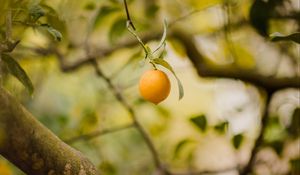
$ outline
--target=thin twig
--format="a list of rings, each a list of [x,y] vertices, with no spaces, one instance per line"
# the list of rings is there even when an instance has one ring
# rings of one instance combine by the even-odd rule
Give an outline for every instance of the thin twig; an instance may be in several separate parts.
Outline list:
[[[64,141],[67,142],[65,143],[71,144],[80,140],[89,140],[94,138],[97,137],[112,133],[123,130],[128,129],[133,127],[134,126],[131,122],[131,124],[127,124],[125,125],[119,126],[112,128],[102,130],[93,132],[86,134],[81,135]]]
[[[12,33],[12,10],[8,10],[6,16],[5,23],[6,27],[5,32],[5,40],[4,42],[0,42],[0,53],[3,52],[12,52],[19,43],[20,41],[21,40],[13,41],[11,37]]]
[[[2,58],[2,54],[0,51],[0,89],[2,87],[3,81],[3,76],[2,73],[3,75],[2,64],[2,60],[1,56]]]
[[[130,17],[130,16],[128,8],[127,2],[128,1],[124,0],[125,11],[126,11],[127,20],[132,28],[134,29],[132,30],[136,30],[136,29]]]
[[[119,49],[131,47],[138,45],[140,43],[136,40],[132,40],[128,39],[127,41],[121,42],[117,45],[113,47],[105,48],[96,48],[91,50],[98,50],[89,57],[85,56],[85,57],[77,59],[73,63],[69,64],[64,63],[65,65],[62,70],[62,71],[67,72],[71,72],[88,65],[90,65],[91,60],[93,59],[92,57],[96,57],[98,59],[104,58],[106,56],[111,54],[115,51]],[[157,39],[160,37],[160,33],[156,31],[153,31],[153,32],[143,35],[142,39],[145,43],[149,41]],[[37,48],[28,48],[31,50],[39,54],[42,50],[42,55],[46,55],[43,53],[47,53],[47,55],[52,54],[54,53],[48,50],[49,49]],[[241,20],[234,24],[234,26],[242,26],[248,24],[246,20]],[[212,36],[223,31],[224,27],[214,32],[216,33],[211,34]],[[172,37],[175,34],[171,31],[169,31],[168,35]],[[1,50],[1,46],[0,44],[0,48]],[[169,27],[170,29],[170,24]]]
[[[172,175],[211,175],[220,173],[224,173],[234,171],[238,170],[237,169],[237,167],[228,167],[230,168],[226,168],[217,170],[208,170],[200,171],[180,172],[172,172]]]
[[[274,92],[273,91],[269,91],[268,93],[267,91],[265,106],[264,112],[261,121],[261,129],[259,135],[256,140],[252,149],[249,160],[246,166],[240,171],[240,175],[246,175],[252,172],[255,161],[256,156],[259,150],[263,143],[264,136],[266,129],[269,116],[269,112],[270,101],[272,96]]]
[[[212,7],[216,5],[211,5],[206,7],[205,7],[201,9],[196,9],[192,10],[189,12],[185,14],[170,22],[168,26],[171,27],[177,23],[186,19],[189,17],[190,17],[195,14],[207,9],[211,8]]]
[[[130,27],[131,23],[130,25],[130,21],[127,21],[126,25],[128,30],[138,41],[143,48],[146,54],[145,58],[147,58],[147,55],[148,51],[146,47],[146,46],[142,40]]]
[[[6,41],[10,41],[11,37],[12,29],[12,11],[10,10],[8,10],[6,16]]]
[[[95,69],[98,76],[103,78],[109,87],[109,88],[113,93],[113,94],[118,101],[126,108],[132,118],[134,127],[139,131],[151,153],[154,162],[156,167],[161,170],[165,170],[159,158],[158,152],[157,151],[150,137],[138,120],[136,115],[133,109],[127,102],[122,95],[113,84],[109,78],[103,74],[103,73],[98,64],[96,59],[92,59],[94,60],[91,62]]]
[[[126,108],[130,115],[133,121],[133,126],[139,131],[141,135],[144,139],[150,151],[154,161],[156,167],[159,169],[163,170],[163,166],[161,162],[160,161],[159,156],[151,139],[145,130],[139,122],[133,109],[126,101],[123,97],[122,95],[113,84],[110,79],[105,75],[103,73],[99,66],[97,61],[95,57],[91,57],[91,59],[89,59],[89,63],[92,64],[95,69],[97,75],[105,80],[109,88],[113,93],[113,94],[118,101]],[[52,50],[58,58],[60,63],[61,69],[65,71],[64,64],[64,58],[62,54],[57,50],[53,49],[55,50]],[[67,141],[70,143],[80,139],[89,138],[91,137],[90,135],[86,136],[80,136],[71,140]],[[101,131],[97,133],[92,133],[92,138],[101,135]],[[104,132],[107,133],[109,132]]]
[[[0,87],[2,86],[3,74],[2,66],[3,62],[1,56],[3,51],[4,52],[9,52],[13,51],[16,46],[20,41],[12,42],[11,42],[12,24],[12,11],[10,10],[8,10],[6,16],[6,20],[5,22],[6,26],[5,37],[5,41],[4,43],[0,43]]]
[[[114,97],[126,108],[130,115],[133,121],[133,125],[140,133],[143,138],[144,138],[145,142],[149,149],[153,158],[155,165],[158,169],[163,170],[166,174],[167,172],[168,171],[164,169],[163,165],[160,160],[159,157],[158,153],[150,137],[138,120],[136,115],[133,109],[127,102],[122,95],[113,84],[109,77],[108,77],[104,74],[99,66],[97,61],[95,57],[91,57],[89,63],[92,64],[95,69],[96,73],[99,77],[103,78],[104,80],[107,84],[109,88],[113,93]],[[59,60],[61,67],[62,70],[64,70],[64,58],[62,54],[57,50],[54,50],[55,53]]]

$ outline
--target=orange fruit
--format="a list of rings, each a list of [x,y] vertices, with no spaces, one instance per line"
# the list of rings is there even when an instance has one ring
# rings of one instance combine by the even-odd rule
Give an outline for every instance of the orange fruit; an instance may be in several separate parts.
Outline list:
[[[147,70],[141,77],[139,83],[139,90],[141,95],[144,99],[156,104],[160,103],[162,101],[167,98],[170,92],[171,87],[170,86],[170,81],[168,77],[163,71],[157,70]]]

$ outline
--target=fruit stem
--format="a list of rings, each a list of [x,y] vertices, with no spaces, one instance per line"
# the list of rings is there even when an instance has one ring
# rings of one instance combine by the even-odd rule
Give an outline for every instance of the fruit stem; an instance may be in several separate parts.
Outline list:
[[[135,32],[135,31],[131,29],[131,21],[127,20],[127,23],[126,23],[128,31],[137,39],[139,43],[143,48],[147,56],[149,54],[147,49],[145,45],[141,39]]]
[[[153,66],[154,70],[157,70],[157,68],[155,64],[156,63],[154,63],[151,61],[148,62]]]

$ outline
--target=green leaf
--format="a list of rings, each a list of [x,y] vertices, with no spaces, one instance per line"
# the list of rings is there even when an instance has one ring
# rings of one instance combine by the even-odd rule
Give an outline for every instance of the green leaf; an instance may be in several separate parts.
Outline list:
[[[271,39],[271,41],[293,41],[299,44],[300,44],[300,32],[298,32],[288,35],[284,35],[278,32],[276,32],[270,35]]]
[[[201,115],[199,116],[193,117],[189,120],[194,124],[203,132],[206,130],[207,126],[207,120],[205,115]]]
[[[41,27],[45,29],[46,29],[46,31],[52,35],[56,41],[61,41],[62,39],[62,35],[59,31],[55,29],[51,26],[48,24],[41,24]]]
[[[284,141],[283,140],[281,141],[277,140],[279,141],[274,141],[267,144],[269,146],[279,155],[281,155],[282,152],[284,147]]]
[[[17,61],[14,60],[11,56],[6,54],[1,54],[3,62],[7,65],[9,72],[14,76],[26,87],[30,94],[31,95],[33,94],[34,88],[32,83],[28,76],[21,66],[19,65]]]
[[[86,109],[82,111],[82,116],[80,120],[79,125],[77,126],[80,132],[81,131],[83,133],[91,132],[91,131],[95,130],[98,125],[98,119],[97,115],[95,111],[91,109]]]
[[[285,130],[282,125],[281,125],[278,117],[269,117],[266,128],[264,135],[264,141],[267,143],[271,143],[275,141],[281,141],[286,139],[287,135],[287,134]]]
[[[29,7],[29,14],[31,18],[32,21],[36,21],[41,17],[45,15],[45,11],[44,10],[40,5],[36,4]]]
[[[112,43],[116,42],[118,38],[119,38],[125,33],[126,29],[126,19],[124,18],[120,18],[116,20],[113,24],[110,30],[109,37],[111,43]]]
[[[94,22],[94,26],[96,26],[101,23],[101,19],[102,20],[107,16],[112,13],[120,10],[120,8],[119,7],[109,6],[104,6],[100,8],[98,12]]]
[[[179,100],[183,98],[184,94],[184,90],[182,84],[180,80],[177,76],[175,72],[171,66],[168,62],[161,58],[156,58],[152,60],[154,63],[162,66],[169,70],[171,72],[172,72],[175,77],[177,81],[179,92]]]
[[[99,166],[98,168],[102,171],[100,172],[103,172],[103,174],[114,175],[118,173],[116,172],[118,172],[116,168],[111,162],[107,161],[102,161]]]
[[[281,124],[278,117],[269,117],[269,119],[268,119],[265,131],[263,141],[265,145],[266,146],[271,147],[279,156],[282,152],[284,147],[284,143],[286,139],[287,135],[287,133]]]
[[[226,133],[225,132],[228,128],[229,122],[227,121],[220,123],[214,126],[214,128],[218,133],[222,134]]]
[[[241,148],[240,147],[244,139],[244,136],[241,134],[236,134],[238,135],[234,135],[232,139],[232,143],[235,149]]]
[[[176,144],[176,146],[174,150],[173,156],[174,160],[176,157],[177,159],[179,155],[184,148],[189,144],[193,142],[193,140],[189,139],[185,139],[183,140],[182,140]]]
[[[68,123],[70,118],[66,115],[62,114],[61,114],[57,116],[57,121],[60,127],[60,128],[64,128]]]

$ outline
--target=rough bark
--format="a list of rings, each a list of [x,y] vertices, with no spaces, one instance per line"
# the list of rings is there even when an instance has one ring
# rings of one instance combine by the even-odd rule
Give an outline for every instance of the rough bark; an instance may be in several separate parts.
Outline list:
[[[26,173],[32,175],[94,175],[98,174],[94,165],[78,151],[72,148],[63,142],[49,130],[38,121],[11,95],[6,91],[0,87],[0,154],[19,168]]]

